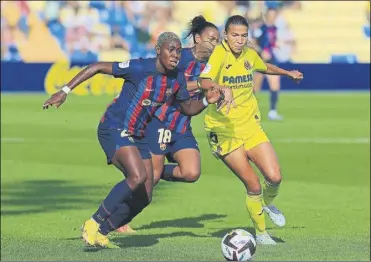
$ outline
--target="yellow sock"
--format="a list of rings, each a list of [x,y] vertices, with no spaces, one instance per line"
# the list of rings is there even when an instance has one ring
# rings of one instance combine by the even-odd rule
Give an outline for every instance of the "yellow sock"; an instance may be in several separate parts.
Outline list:
[[[274,199],[278,194],[280,186],[280,184],[276,185],[270,183],[266,181],[265,180],[262,187],[263,189],[263,196],[264,204],[267,205],[271,204]]]
[[[249,213],[254,225],[256,232],[256,234],[259,234],[264,233],[266,229],[265,220],[262,204],[262,195],[260,194],[258,195],[247,195],[246,198],[246,207]]]

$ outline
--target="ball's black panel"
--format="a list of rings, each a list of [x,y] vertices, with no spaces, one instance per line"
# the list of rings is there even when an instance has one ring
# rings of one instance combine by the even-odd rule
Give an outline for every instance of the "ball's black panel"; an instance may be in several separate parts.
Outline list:
[[[248,241],[239,251],[238,249],[238,253],[242,253],[244,251],[248,249],[250,250],[250,254],[253,255],[255,253],[256,247],[253,243],[252,241]]]
[[[234,245],[231,243],[232,238],[236,236],[237,234],[238,233],[234,232],[233,233],[229,235],[224,239],[223,244],[224,244],[229,247],[237,250],[238,248]]]

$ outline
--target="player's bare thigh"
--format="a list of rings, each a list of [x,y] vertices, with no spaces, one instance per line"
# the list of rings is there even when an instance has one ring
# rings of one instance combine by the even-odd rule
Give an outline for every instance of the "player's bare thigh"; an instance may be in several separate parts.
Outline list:
[[[258,167],[260,171],[268,182],[275,184],[279,184],[282,178],[281,177],[280,168],[277,155],[271,143],[268,141],[258,145],[253,148],[246,151],[248,158]]]
[[[197,150],[193,148],[186,148],[178,151],[174,153],[174,158],[178,164],[179,165],[180,177],[184,179],[185,182],[193,182],[197,181],[201,174],[201,169],[200,152]]]
[[[253,169],[246,154],[246,152],[243,146],[242,146],[237,149],[226,155],[221,158],[222,160],[231,171],[243,182],[248,193],[254,194],[258,194],[261,192],[261,188],[259,178]]]
[[[166,155],[158,155],[152,154],[153,175],[153,185],[156,185],[161,178],[161,174],[162,174],[164,168],[165,156]]]
[[[275,91],[279,91],[280,89],[280,76],[278,75],[266,75],[267,80],[269,85],[270,90]]]
[[[261,90],[264,78],[264,75],[262,73],[256,72],[255,71],[253,78],[253,88],[254,92],[259,92]]]

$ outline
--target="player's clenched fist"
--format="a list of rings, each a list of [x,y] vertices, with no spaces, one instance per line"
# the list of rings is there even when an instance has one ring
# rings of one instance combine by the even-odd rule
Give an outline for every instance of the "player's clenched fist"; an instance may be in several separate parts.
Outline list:
[[[299,82],[303,79],[303,74],[297,70],[292,70],[291,72],[290,70],[289,76],[292,80],[298,83]]]
[[[48,109],[49,107],[54,105],[57,109],[58,108],[65,102],[67,95],[64,91],[59,91],[51,96],[43,105],[43,109]]]

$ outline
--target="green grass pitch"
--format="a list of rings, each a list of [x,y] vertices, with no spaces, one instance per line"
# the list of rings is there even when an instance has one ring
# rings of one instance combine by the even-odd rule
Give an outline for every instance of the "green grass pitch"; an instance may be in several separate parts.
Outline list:
[[[223,260],[220,247],[221,237],[231,229],[240,228],[252,231],[252,225],[244,205],[245,193],[243,186],[210,152],[203,129],[203,117],[199,116],[193,119],[193,127],[202,152],[202,176],[197,183],[189,184],[161,182],[155,190],[152,204],[131,223],[132,227],[138,230],[138,234],[131,236],[113,234],[111,240],[123,248],[115,250],[86,249],[80,239],[80,225],[93,213],[112,186],[123,177],[115,168],[105,165],[105,157],[96,139],[96,126],[107,105],[113,98],[108,96],[97,97],[89,96],[84,97],[70,96],[60,109],[42,110],[42,103],[47,99],[48,95],[1,95],[1,256],[2,260],[216,260]],[[271,122],[266,119],[269,98],[267,93],[258,93],[263,120],[263,126],[278,153],[284,179],[280,193],[275,203],[286,214],[287,224],[285,228],[275,228],[267,218],[268,231],[280,242],[276,247],[258,247],[254,260],[370,260],[370,254],[370,93],[296,93],[282,92],[280,99],[279,110],[285,117],[284,122]]]

